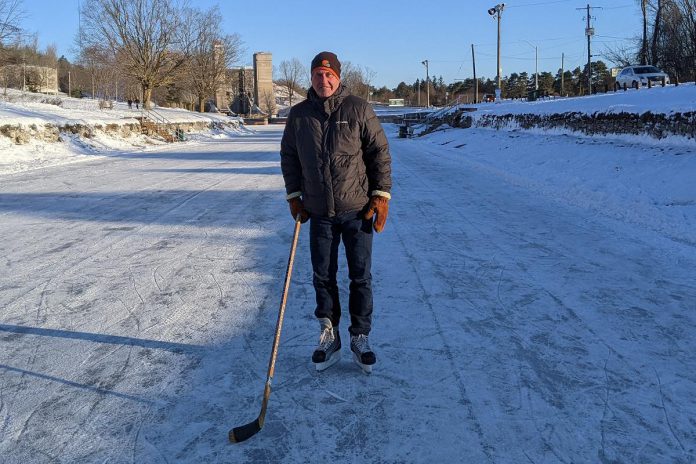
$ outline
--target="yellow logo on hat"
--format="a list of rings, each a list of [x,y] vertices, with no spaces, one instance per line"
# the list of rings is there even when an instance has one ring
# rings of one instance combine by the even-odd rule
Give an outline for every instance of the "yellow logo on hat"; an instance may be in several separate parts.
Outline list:
[[[331,68],[330,62],[327,60],[322,60],[322,66],[329,68]]]

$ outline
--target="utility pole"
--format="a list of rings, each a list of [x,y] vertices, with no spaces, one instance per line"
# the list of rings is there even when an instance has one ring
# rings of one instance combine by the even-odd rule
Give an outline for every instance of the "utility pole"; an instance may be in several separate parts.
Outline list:
[[[561,98],[564,94],[564,53],[562,53],[561,75],[561,83],[560,92]]]
[[[591,38],[595,31],[591,27],[591,14],[591,8],[589,4],[587,4],[587,24],[586,31],[587,39],[588,61],[588,95],[592,95],[592,81],[591,54]]]
[[[429,97],[429,63],[427,59],[422,62],[422,63],[426,68],[426,107],[430,108]]]
[[[479,85],[478,80],[476,74],[475,53],[474,48],[474,44],[471,45],[472,51],[473,75],[475,86],[475,93],[474,104],[478,104],[479,94]]]
[[[591,39],[595,32],[593,27],[591,27],[591,10],[593,9],[602,8],[600,7],[592,7],[588,3],[585,9],[586,9],[586,28],[585,33],[587,37],[587,41],[588,61],[587,66],[588,76],[587,80],[588,88],[588,95],[592,95],[592,73],[591,60],[592,56],[591,51]],[[576,10],[583,10],[583,8],[576,8]]]
[[[496,98],[499,99],[502,91],[501,74],[502,74],[501,65],[501,22],[502,12],[505,8],[505,4],[501,3],[493,7],[488,10],[489,15],[494,16],[497,20],[497,74],[496,79],[497,85],[496,94],[497,92]]]
[[[26,90],[26,45],[25,47],[23,43],[22,59],[23,67],[23,77],[22,92],[23,96]]]
[[[539,77],[538,66],[538,48],[535,44],[535,90],[539,91],[538,75]]]
[[[420,79],[418,79],[418,94],[417,92],[418,99],[418,105],[420,108],[421,104],[420,99],[421,90],[421,86]]]

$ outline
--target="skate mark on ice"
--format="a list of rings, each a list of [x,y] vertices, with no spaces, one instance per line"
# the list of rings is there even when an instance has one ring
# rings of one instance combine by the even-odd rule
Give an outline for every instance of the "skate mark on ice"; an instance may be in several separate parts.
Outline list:
[[[657,379],[657,383],[659,388],[660,402],[661,402],[660,406],[664,414],[665,419],[671,434],[677,442],[684,453],[686,453],[685,447],[680,439],[676,434],[671,424],[667,410],[665,405],[664,396],[662,389],[662,385],[660,377],[656,369],[654,368],[655,375]]]
[[[452,350],[444,336],[442,326],[432,304],[428,293],[415,265],[416,259],[412,252],[406,244],[401,233],[398,221],[394,221],[394,229],[403,250],[404,254],[407,258],[419,289],[425,303],[435,323],[450,366],[459,388],[460,398],[460,403],[466,407],[467,415],[471,422],[471,426],[478,437],[484,454],[490,462],[495,462],[494,458],[495,450],[492,444],[487,443],[481,424],[476,415],[473,409],[473,405],[470,399],[466,388],[459,372],[459,367],[455,365]]]

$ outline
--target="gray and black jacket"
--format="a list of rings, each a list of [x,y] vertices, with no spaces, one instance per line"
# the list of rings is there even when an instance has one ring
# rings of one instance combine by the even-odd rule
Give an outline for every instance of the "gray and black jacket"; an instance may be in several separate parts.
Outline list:
[[[338,90],[330,97],[323,101],[312,88],[308,93],[308,98],[291,109],[281,143],[281,166],[288,199],[301,196],[306,209],[312,215],[331,217],[342,213],[364,209],[372,194],[391,198],[391,159],[385,134],[372,108],[365,100],[353,95],[341,84]]]

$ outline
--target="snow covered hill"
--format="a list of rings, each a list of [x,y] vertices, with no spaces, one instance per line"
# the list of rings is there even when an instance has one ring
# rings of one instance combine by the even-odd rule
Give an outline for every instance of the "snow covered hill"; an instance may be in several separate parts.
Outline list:
[[[148,150],[163,143],[161,139],[140,134],[139,118],[147,115],[139,109],[130,108],[124,102],[113,102],[113,108],[100,108],[99,100],[93,100],[25,93],[9,89],[0,101],[0,174],[24,171],[30,169],[88,160],[95,157],[135,150]],[[181,109],[156,107],[153,117],[172,125],[185,125],[188,139],[193,140],[202,138],[230,136],[250,132],[243,127],[239,118],[231,118],[222,114],[192,112]]]

